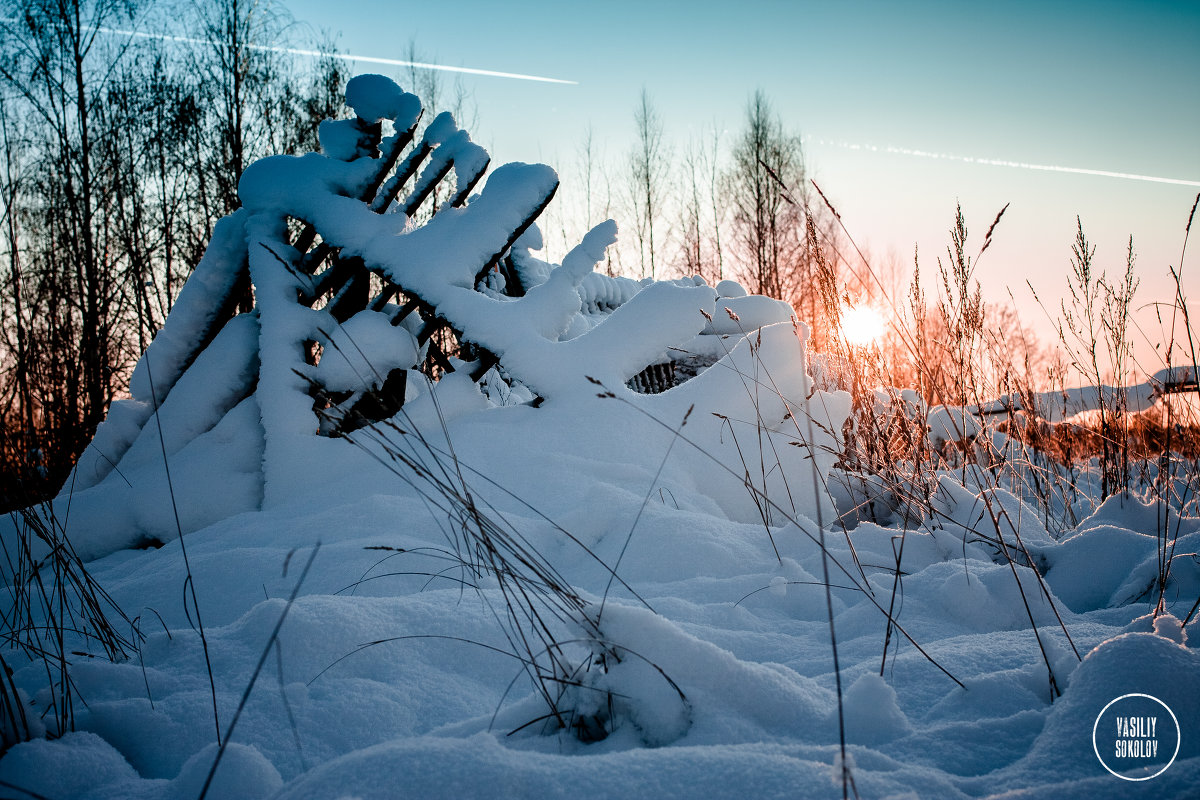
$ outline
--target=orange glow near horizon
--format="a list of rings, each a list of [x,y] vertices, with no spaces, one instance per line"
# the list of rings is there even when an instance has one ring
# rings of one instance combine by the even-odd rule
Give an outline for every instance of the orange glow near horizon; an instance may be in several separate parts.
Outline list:
[[[843,312],[841,322],[842,333],[848,343],[855,346],[867,347],[876,343],[882,336],[885,331],[885,323],[881,314],[869,306],[864,304],[850,307]]]

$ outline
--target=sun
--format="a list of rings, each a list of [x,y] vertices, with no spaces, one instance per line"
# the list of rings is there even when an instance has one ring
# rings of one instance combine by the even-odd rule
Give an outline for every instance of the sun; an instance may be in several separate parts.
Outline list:
[[[848,308],[843,312],[841,323],[843,336],[850,345],[865,347],[875,344],[885,331],[885,323],[881,314],[866,304],[861,304]]]

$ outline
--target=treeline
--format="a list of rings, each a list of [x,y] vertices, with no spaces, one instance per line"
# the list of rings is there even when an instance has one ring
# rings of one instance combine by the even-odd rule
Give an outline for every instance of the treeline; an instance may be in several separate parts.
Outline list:
[[[753,92],[746,101],[739,127],[730,133],[716,127],[685,140],[669,131],[650,94],[644,89],[633,108],[630,146],[620,155],[601,153],[590,131],[585,134],[562,192],[576,199],[552,206],[542,220],[549,225],[548,237],[565,251],[591,226],[611,216],[621,222],[622,240],[610,255],[608,271],[634,277],[671,278],[700,275],[713,285],[723,279],[737,280],[750,292],[785,299],[813,328],[818,347],[830,328],[822,299],[823,282],[829,292],[863,298],[877,294],[878,286],[862,281],[845,254],[853,251],[832,210],[813,188],[800,135],[787,128],[764,91]]]
[[[340,112],[344,78],[338,60],[297,59],[283,51],[295,38],[294,26],[264,3],[247,0],[137,4],[115,0],[5,0],[0,20],[0,201],[3,215],[0,236],[0,507],[10,507],[56,490],[116,395],[125,388],[130,368],[169,312],[180,288],[203,254],[215,221],[238,208],[237,181],[244,166],[267,154],[315,149],[318,120]]]
[[[934,278],[935,296],[926,297],[915,258],[906,264],[890,253],[882,257],[861,249],[842,225],[836,209],[812,178],[799,131],[789,129],[762,90],[749,94],[737,125],[728,130],[718,124],[691,138],[673,137],[650,95],[644,90],[633,107],[630,142],[618,153],[604,153],[589,129],[579,145],[559,198],[541,219],[552,253],[565,253],[589,227],[611,216],[621,223],[622,239],[609,253],[609,273],[664,279],[701,275],[711,286],[726,278],[740,282],[749,292],[787,300],[811,330],[810,349],[820,354],[825,368],[841,372],[847,360],[865,355],[844,322],[857,307],[870,306],[886,323],[884,333],[870,348],[875,358],[886,363],[892,384],[918,387],[931,402],[964,402],[964,379],[950,364],[949,346],[970,349],[956,333],[965,327],[992,330],[987,346],[1005,349],[1004,358],[1022,358],[1024,372],[1044,370],[1047,354],[1019,325],[1008,307],[985,304],[979,294],[964,220],[947,206],[950,245],[926,271]],[[980,391],[995,391],[995,381],[980,385]],[[991,229],[977,247],[990,241]]]
[[[597,152],[590,132],[577,152],[577,184],[585,187],[585,197],[557,214],[562,229],[555,232],[564,250],[582,234],[581,220],[592,224],[612,215],[622,222],[623,240],[611,255],[610,271],[638,277],[672,278],[700,274],[711,284],[730,277],[751,291],[787,300],[811,330],[810,350],[818,354],[813,367],[832,385],[850,388],[857,381],[915,388],[927,402],[966,405],[1002,395],[1045,389],[1063,382],[1069,365],[1052,345],[1038,341],[1009,303],[986,303],[976,276],[977,267],[1006,211],[998,208],[983,236],[971,235],[961,208],[946,206],[947,244],[945,251],[902,263],[896,256],[865,253],[842,226],[837,210],[811,176],[800,134],[787,128],[762,90],[748,96],[739,125],[727,133],[718,126],[673,148],[652,98],[644,91],[632,110],[632,146],[612,160]],[[885,331],[867,347],[856,343],[852,319],[863,305],[872,309]]]

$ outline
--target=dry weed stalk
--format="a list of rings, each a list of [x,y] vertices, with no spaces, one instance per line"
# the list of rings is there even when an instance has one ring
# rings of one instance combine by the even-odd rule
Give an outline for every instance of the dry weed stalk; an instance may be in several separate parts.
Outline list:
[[[115,623],[131,624],[107,592],[94,580],[71,545],[51,506],[47,504],[10,514],[17,537],[12,541],[0,540],[0,577],[6,597],[0,609],[0,637],[9,656],[0,655],[0,753],[17,742],[45,734],[56,738],[74,729],[76,701],[81,699],[70,670],[75,659],[105,658],[111,661],[125,661],[138,646],[118,631]],[[38,712],[14,683],[15,670],[27,663],[40,664],[46,676],[45,707]],[[39,542],[50,550],[44,557],[37,557]]]

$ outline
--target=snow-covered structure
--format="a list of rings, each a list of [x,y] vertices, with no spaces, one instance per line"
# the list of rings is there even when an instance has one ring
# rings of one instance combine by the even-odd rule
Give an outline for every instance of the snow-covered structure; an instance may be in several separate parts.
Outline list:
[[[604,404],[621,410],[600,412],[608,426],[677,428],[693,409],[687,437],[710,458],[690,459],[697,483],[711,482],[713,499],[732,516],[772,518],[765,497],[786,498],[788,513],[828,518],[832,509],[819,481],[798,478],[830,467],[849,405],[845,395],[814,392],[805,370],[806,327],[793,319],[790,306],[723,281],[720,294],[699,279],[657,282],[612,278],[592,270],[618,235],[615,222],[600,223],[557,265],[534,257],[542,242],[535,223],[554,195],[559,179],[548,166],[512,163],[486,173],[490,156],[444,112],[418,133],[422,102],[381,75],[363,75],[350,80],[345,97],[355,117],[320,124],[321,153],[267,158],[248,167],[238,187],[243,207],[217,225],[207,252],[131,376],[130,397],[114,403],[55,504],[71,538],[85,559],[139,544],[161,542],[243,511],[278,506],[328,487],[352,448],[344,436],[398,414],[438,426],[457,414],[522,403],[544,407]],[[453,359],[438,344],[448,339],[464,345]],[[667,387],[715,362],[697,378]],[[629,387],[669,389],[650,396]]]

